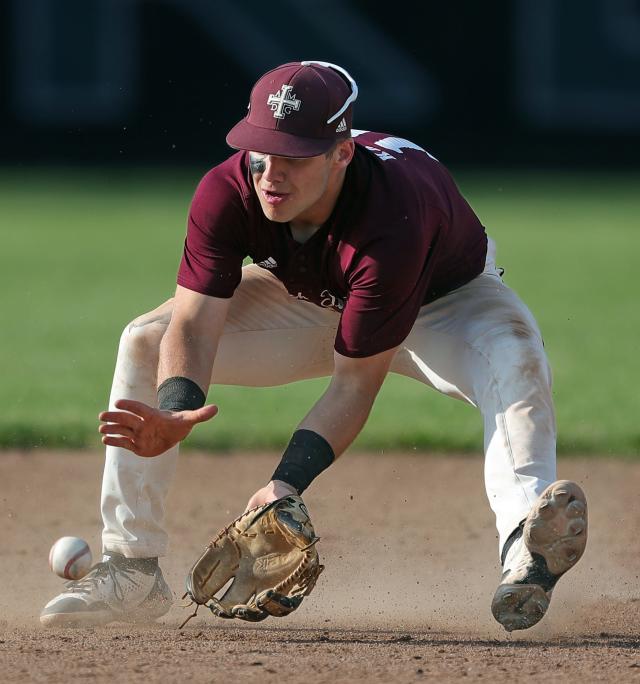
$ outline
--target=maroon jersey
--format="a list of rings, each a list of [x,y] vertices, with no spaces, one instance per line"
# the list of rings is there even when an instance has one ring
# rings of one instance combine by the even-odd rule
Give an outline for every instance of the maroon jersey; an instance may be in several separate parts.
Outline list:
[[[338,353],[352,357],[367,357],[399,345],[409,333],[421,306],[464,284],[483,271],[488,241],[483,227],[442,164],[413,142],[379,133],[354,131],[356,150],[338,200],[330,218],[305,244],[296,243],[287,224],[269,221],[262,212],[248,168],[248,152],[238,152],[206,174],[195,192],[189,215],[187,235],[177,281],[181,286],[207,295],[230,298],[241,279],[241,266],[247,256],[280,279],[291,295],[342,312],[334,346]]]

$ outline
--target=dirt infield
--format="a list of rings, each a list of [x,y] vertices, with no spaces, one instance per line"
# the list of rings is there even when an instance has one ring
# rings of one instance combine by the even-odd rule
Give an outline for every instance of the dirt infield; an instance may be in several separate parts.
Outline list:
[[[156,625],[142,627],[119,624],[91,630],[43,630],[37,620],[42,605],[60,590],[63,582],[49,572],[46,559],[50,545],[59,536],[70,534],[86,537],[95,553],[99,551],[101,453],[36,452],[0,454],[1,501],[0,608],[0,663],[3,682],[121,681],[126,682],[332,682],[451,682],[479,678],[497,681],[640,681],[640,543],[636,540],[640,522],[640,464],[614,460],[572,459],[560,462],[559,475],[579,480],[589,497],[591,530],[587,552],[575,570],[558,585],[548,616],[534,629],[509,635],[494,621],[488,608],[500,573],[492,515],[485,501],[481,457],[445,457],[404,454],[347,455],[317,481],[305,497],[321,540],[319,550],[326,569],[315,590],[293,616],[252,625],[222,621],[203,611],[182,630],[177,627],[189,611],[180,607],[184,574],[212,533],[242,510],[247,497],[271,474],[276,456],[183,454],[169,506],[172,550],[161,566],[178,599],[169,614]]]

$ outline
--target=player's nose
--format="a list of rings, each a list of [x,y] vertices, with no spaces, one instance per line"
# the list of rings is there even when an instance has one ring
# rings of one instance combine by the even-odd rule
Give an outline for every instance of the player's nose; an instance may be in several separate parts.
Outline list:
[[[269,182],[281,182],[285,179],[286,173],[286,161],[284,158],[271,155],[266,155],[264,159],[265,169],[263,173],[263,179]]]

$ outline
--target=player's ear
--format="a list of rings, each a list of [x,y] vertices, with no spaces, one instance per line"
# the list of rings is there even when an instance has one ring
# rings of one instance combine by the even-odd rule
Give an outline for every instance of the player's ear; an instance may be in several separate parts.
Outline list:
[[[345,167],[349,164],[353,157],[355,149],[355,142],[351,139],[340,141],[335,148],[334,157],[334,162],[341,166]]]

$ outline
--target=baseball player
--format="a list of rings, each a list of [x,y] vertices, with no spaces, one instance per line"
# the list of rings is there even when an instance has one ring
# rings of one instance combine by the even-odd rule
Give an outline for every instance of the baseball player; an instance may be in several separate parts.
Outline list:
[[[117,620],[152,620],[168,611],[172,597],[158,564],[169,542],[163,523],[165,501],[178,457],[178,445],[196,424],[214,418],[218,408],[205,402],[210,383],[268,387],[319,376],[332,376],[327,389],[300,422],[270,480],[251,497],[247,509],[301,492],[348,447],[361,430],[387,373],[399,373],[479,408],[484,421],[485,481],[488,499],[496,518],[503,575],[491,605],[494,617],[508,630],[529,628],[545,614],[556,580],[577,562],[586,546],[586,497],[576,483],[556,481],[554,412],[550,390],[551,375],[537,323],[525,305],[503,281],[495,262],[495,246],[443,165],[418,144],[387,134],[352,129],[352,112],[359,89],[345,69],[327,62],[307,61],[281,65],[258,79],[251,93],[248,113],[228,134],[227,143],[238,151],[204,175],[193,197],[174,299],[127,325],[121,339],[108,411],[100,415],[106,458],[102,490],[103,558],[83,580],[72,582],[45,606],[40,618],[44,625],[95,625]]]

